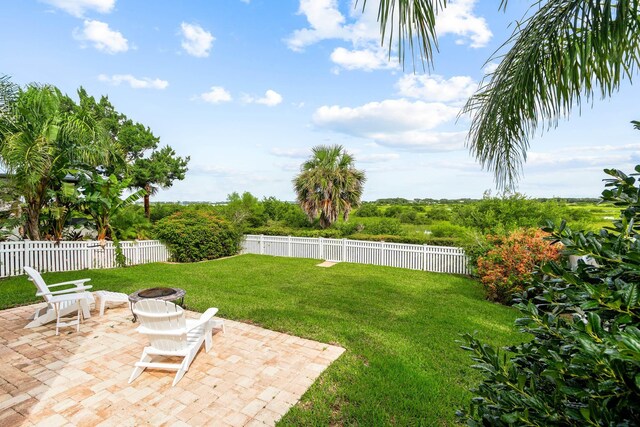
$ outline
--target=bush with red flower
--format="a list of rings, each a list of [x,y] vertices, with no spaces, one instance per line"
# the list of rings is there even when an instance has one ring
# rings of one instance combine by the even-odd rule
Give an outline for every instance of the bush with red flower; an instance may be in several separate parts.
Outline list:
[[[505,236],[488,236],[487,239],[491,247],[485,254],[477,259],[477,273],[486,291],[487,299],[505,304],[510,304],[513,294],[524,290],[525,284],[531,280],[535,267],[545,262],[560,259],[560,248],[558,244],[552,244],[544,238],[549,235],[538,229],[519,229]]]

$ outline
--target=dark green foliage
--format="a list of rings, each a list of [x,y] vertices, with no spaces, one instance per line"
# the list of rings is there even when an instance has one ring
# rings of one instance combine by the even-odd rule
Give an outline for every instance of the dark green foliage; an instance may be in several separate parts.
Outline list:
[[[452,214],[451,210],[446,207],[442,206],[434,206],[426,212],[426,217],[432,220],[439,221],[447,221],[451,220]]]
[[[131,205],[117,211],[110,221],[115,237],[121,240],[132,240],[137,239],[142,240],[151,238],[151,222],[145,217],[143,207],[140,205]]]
[[[417,212],[412,209],[408,209],[410,210],[406,210],[402,211],[398,217],[398,218],[401,223],[412,224],[416,223],[418,216]]]
[[[168,245],[175,261],[180,262],[193,262],[214,259],[234,255],[239,251],[241,238],[241,234],[226,221],[207,211],[190,209],[181,212],[177,212],[159,221],[155,226],[154,231],[156,238]]]
[[[429,228],[433,237],[459,237],[463,235],[467,230],[463,227],[445,222],[431,225]]]
[[[520,228],[533,228],[542,226],[549,220],[558,221],[564,217],[565,210],[561,206],[558,201],[552,200],[541,202],[529,198],[517,193],[500,197],[493,197],[488,194],[480,201],[459,206],[453,211],[451,220],[453,224],[464,226],[488,234],[500,234]]]
[[[465,348],[473,353],[476,369],[483,373],[485,379],[476,390],[469,409],[459,414],[471,425],[590,425],[627,426],[640,424],[640,225],[640,187],[634,176],[640,176],[640,166],[636,166],[636,174],[628,176],[618,170],[604,170],[611,178],[607,179],[603,200],[612,202],[622,210],[620,217],[612,226],[598,232],[572,232],[563,221],[558,228],[548,227],[554,239],[563,243],[568,254],[587,255],[594,259],[598,266],[579,263],[576,271],[570,271],[564,263],[550,262],[541,268],[543,275],[535,276],[530,288],[522,294],[517,305],[523,316],[515,322],[523,332],[532,335],[531,341],[499,351],[469,335],[465,335]]]
[[[187,209],[186,207],[178,203],[152,203],[153,208],[151,211],[150,219],[152,223],[155,223],[163,218],[171,215],[176,212]],[[188,208],[192,209],[197,205],[190,205]]]
[[[376,221],[372,221],[366,224],[362,232],[366,234],[375,234],[398,235],[402,234],[402,228],[400,223],[397,219],[387,218],[383,218]]]
[[[456,247],[460,245],[460,239],[455,237],[435,237],[428,235],[386,235],[382,234],[378,235],[359,233],[355,233],[347,237],[356,240],[376,241],[380,241],[397,243],[420,244],[436,246],[451,246]]]
[[[283,226],[271,226],[267,227],[247,228],[246,233],[248,234],[282,236],[307,237],[341,238],[343,237],[343,233],[339,230],[331,228],[327,229],[307,229],[291,228]]]
[[[355,211],[354,216],[361,217],[375,217],[380,216],[380,210],[376,204],[372,203],[363,203],[362,206]]]
[[[254,196],[249,192],[245,192],[241,195],[236,192],[227,195],[227,204],[222,208],[222,212],[225,218],[235,226],[241,229],[248,227],[258,227],[263,226],[266,222],[268,217],[265,213],[264,205]]]

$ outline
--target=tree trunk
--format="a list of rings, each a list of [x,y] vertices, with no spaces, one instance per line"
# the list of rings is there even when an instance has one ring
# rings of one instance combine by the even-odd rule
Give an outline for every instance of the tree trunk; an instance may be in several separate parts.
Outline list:
[[[145,192],[144,199],[144,209],[145,215],[147,219],[150,219],[150,198],[151,186],[148,182],[144,187],[146,194]]]
[[[25,221],[26,234],[29,239],[36,241],[40,240],[39,225],[40,208],[39,204],[35,201],[29,201],[25,209],[26,213],[26,223]]]

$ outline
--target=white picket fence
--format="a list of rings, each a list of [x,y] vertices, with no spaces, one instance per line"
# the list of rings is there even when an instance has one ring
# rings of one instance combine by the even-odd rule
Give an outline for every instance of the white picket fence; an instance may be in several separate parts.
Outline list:
[[[330,261],[369,264],[435,272],[458,274],[469,274],[468,261],[463,248],[395,243],[378,242],[344,239],[314,238],[283,236],[246,235],[243,244],[242,253],[247,253],[289,257],[321,259]]]
[[[0,277],[6,277],[24,274],[23,267],[30,266],[41,272],[71,271],[89,269],[112,268],[116,267],[114,243],[109,241],[102,247],[98,241],[62,241],[57,243],[49,241],[27,241],[18,241],[0,242]],[[143,264],[147,263],[168,261],[170,256],[168,249],[160,241],[150,240],[142,241],[125,241],[121,242],[123,253],[127,259],[127,265]]]

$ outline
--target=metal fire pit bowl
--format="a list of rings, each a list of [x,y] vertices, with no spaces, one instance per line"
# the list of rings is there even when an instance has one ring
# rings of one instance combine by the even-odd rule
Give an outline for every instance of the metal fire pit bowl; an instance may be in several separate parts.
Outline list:
[[[137,316],[133,311],[133,304],[143,299],[155,299],[172,302],[174,301],[181,300],[177,304],[184,308],[184,296],[186,295],[186,291],[180,288],[159,287],[153,288],[139,290],[129,295],[128,298],[130,303],[130,307],[133,315],[133,322],[137,322]]]

